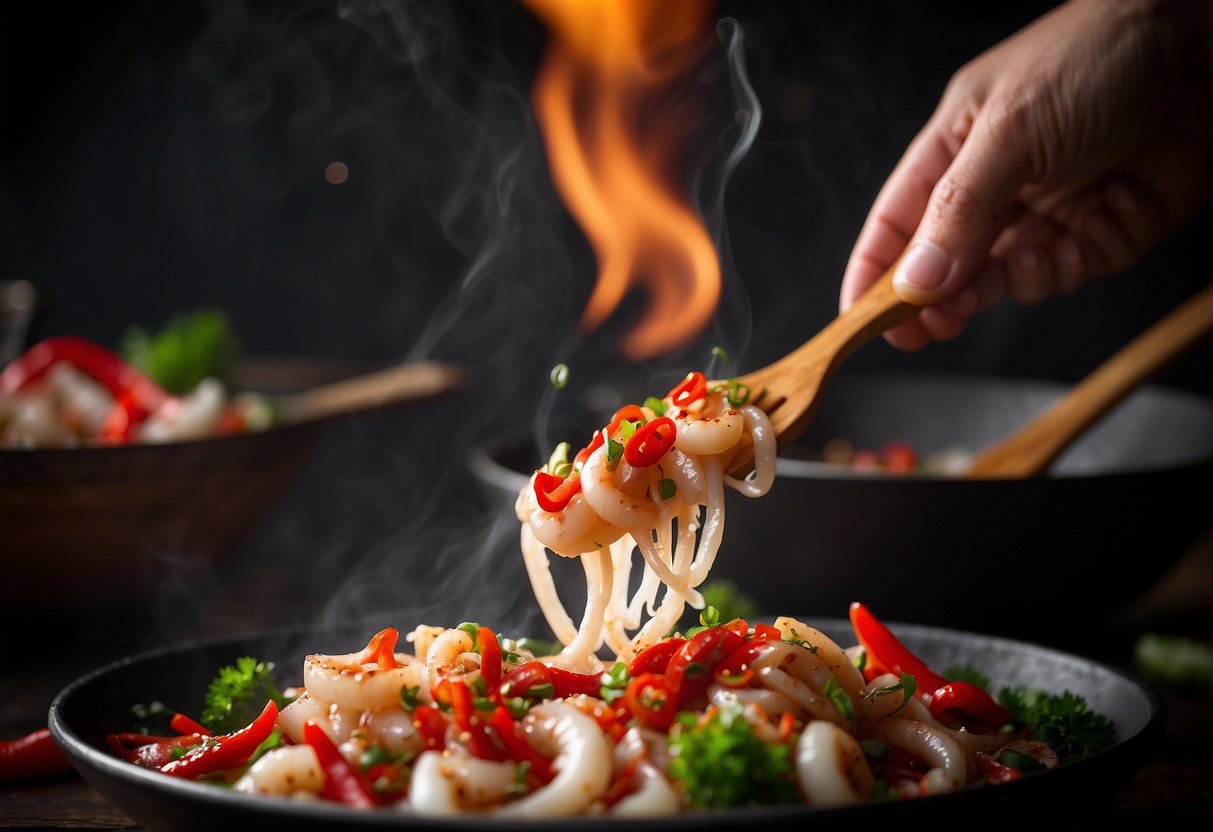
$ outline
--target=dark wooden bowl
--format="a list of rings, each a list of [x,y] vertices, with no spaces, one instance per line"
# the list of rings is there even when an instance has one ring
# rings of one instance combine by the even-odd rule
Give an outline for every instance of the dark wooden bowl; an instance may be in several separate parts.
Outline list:
[[[190,565],[216,564],[244,541],[286,493],[317,446],[325,424],[304,424],[248,434],[161,445],[68,449],[0,450],[0,553],[5,579],[0,582],[0,607],[6,610],[79,606],[136,600],[165,577],[198,574]]]

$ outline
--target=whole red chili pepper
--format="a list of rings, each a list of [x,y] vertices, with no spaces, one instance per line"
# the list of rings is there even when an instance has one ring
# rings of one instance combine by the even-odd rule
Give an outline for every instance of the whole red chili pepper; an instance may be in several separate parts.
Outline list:
[[[21,738],[9,741],[0,741],[0,780],[17,779],[43,776],[71,770],[71,766],[66,757],[56,744],[49,730],[44,728],[32,732]]]
[[[303,739],[315,752],[321,768],[325,776],[324,780],[323,795],[328,799],[359,808],[371,808],[378,803],[373,791],[360,774],[345,758],[323,729],[312,720],[307,720],[303,727]]]
[[[243,764],[273,731],[278,712],[275,702],[271,699],[257,718],[248,726],[233,733],[208,739],[188,752],[184,756],[161,767],[161,771],[170,775],[191,778]]]
[[[657,463],[675,443],[676,435],[676,425],[669,417],[659,417],[637,429],[624,447],[624,459],[634,467],[646,467]]]

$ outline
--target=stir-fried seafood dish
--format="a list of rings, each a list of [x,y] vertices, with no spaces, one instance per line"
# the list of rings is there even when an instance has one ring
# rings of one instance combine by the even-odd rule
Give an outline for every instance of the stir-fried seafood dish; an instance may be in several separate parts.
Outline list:
[[[577,815],[658,816],[694,807],[797,803],[832,807],[888,798],[915,798],[1019,779],[1110,745],[1115,728],[1076,696],[1005,688],[995,698],[974,668],[931,669],[860,603],[849,610],[856,643],[846,647],[810,625],[785,616],[769,623],[722,617],[700,594],[722,539],[726,485],[753,497],[765,493],[774,479],[774,438],[765,413],[746,403],[746,390],[693,373],[662,398],[625,406],[575,454],[562,443],[517,498],[524,558],[536,597],[560,645],[508,637],[471,621],[452,628],[419,625],[405,636],[410,649],[398,651],[400,632],[386,627],[359,652],[306,657],[301,687],[281,692],[270,676],[271,667],[246,656],[215,678],[199,721],[178,712],[171,717],[175,734],[118,733],[108,737],[113,752],[134,764],[247,792],[331,801],[431,815],[478,813],[524,818]],[[580,623],[575,625],[558,597],[549,572],[549,553],[583,560],[589,596]],[[730,478],[728,462],[744,442],[756,469],[747,479]],[[699,624],[676,632],[687,606],[701,610]],[[632,581],[634,559],[643,571]]]

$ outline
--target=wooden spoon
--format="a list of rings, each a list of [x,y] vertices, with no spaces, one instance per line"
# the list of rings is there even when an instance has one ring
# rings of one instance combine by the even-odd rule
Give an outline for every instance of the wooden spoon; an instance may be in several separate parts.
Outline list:
[[[968,479],[1003,479],[1026,478],[1043,474],[1055,459],[1079,436],[1136,388],[1164,368],[1208,334],[1213,327],[1213,289],[1205,289],[1160,320],[1116,353],[1041,415],[1010,435],[980,452],[964,475]]]
[[[899,263],[895,264],[849,308],[797,349],[769,365],[735,379],[752,390],[749,403],[757,405],[770,416],[778,447],[782,450],[802,433],[815,413],[826,385],[840,364],[857,349],[886,330],[913,317],[920,308],[902,300],[893,288],[893,275]],[[731,475],[741,477],[753,468],[753,450],[748,441],[737,450],[729,465]]]
[[[430,361],[402,364],[382,370],[319,386],[303,392],[279,396],[276,401],[281,419],[288,424],[321,420],[394,405],[424,401],[457,389],[462,386],[463,372],[452,366]]]

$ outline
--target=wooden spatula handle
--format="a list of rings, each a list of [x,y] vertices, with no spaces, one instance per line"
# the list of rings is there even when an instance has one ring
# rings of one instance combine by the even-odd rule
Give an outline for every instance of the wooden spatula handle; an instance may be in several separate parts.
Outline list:
[[[1005,439],[987,448],[976,457],[966,476],[971,479],[1031,477],[1040,474],[1080,435],[1134,390],[1208,335],[1213,325],[1213,289],[1206,289],[1190,299],[1152,326],[1115,354],[1040,416]]]

